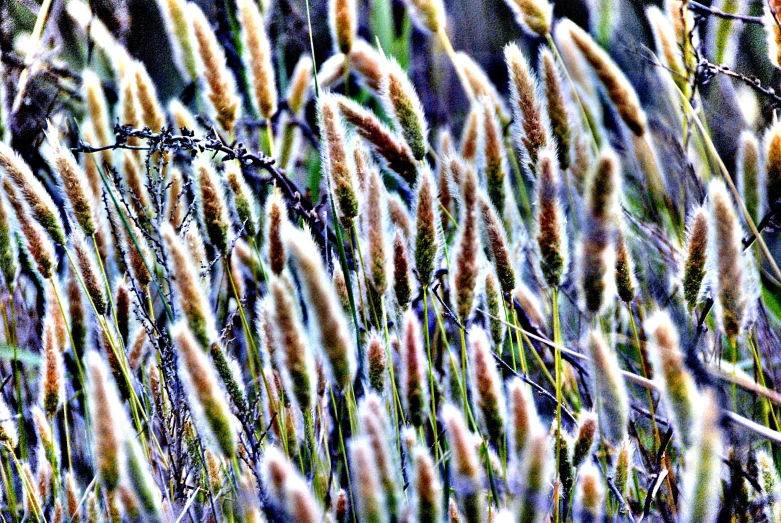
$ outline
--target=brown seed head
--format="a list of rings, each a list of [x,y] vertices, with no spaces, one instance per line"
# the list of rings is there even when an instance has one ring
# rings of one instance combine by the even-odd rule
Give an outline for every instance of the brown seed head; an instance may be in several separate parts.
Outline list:
[[[244,51],[244,63],[249,72],[253,102],[259,113],[264,119],[269,120],[277,111],[277,92],[275,76],[272,60],[272,48],[265,30],[263,18],[254,0],[237,0],[238,17],[241,25]]]
[[[549,142],[547,125],[540,101],[541,98],[538,91],[537,81],[527,61],[515,43],[505,46],[504,53],[510,79],[510,87],[515,125],[515,141],[519,149],[525,150],[532,168],[536,166],[538,154]]]
[[[354,41],[356,37],[357,27],[357,17],[355,0],[329,0],[329,24],[331,35],[336,51],[344,54],[349,55]]]

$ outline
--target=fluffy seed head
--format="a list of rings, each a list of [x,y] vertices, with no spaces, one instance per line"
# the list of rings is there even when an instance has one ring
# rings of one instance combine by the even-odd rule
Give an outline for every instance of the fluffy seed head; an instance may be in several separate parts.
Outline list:
[[[469,84],[475,98],[488,97],[493,105],[498,118],[503,122],[509,119],[506,113],[507,111],[504,101],[491,81],[486,73],[477,62],[464,52],[458,52],[456,56],[463,73]]]
[[[281,193],[278,188],[274,188],[266,203],[267,229],[266,233],[268,249],[269,264],[272,271],[275,275],[280,275],[285,268],[286,260],[286,251],[285,244],[282,238],[282,231],[288,221],[287,208],[282,198]]]
[[[88,374],[90,379],[90,411],[92,415],[94,430],[93,445],[102,485],[111,492],[117,487],[120,477],[123,459],[123,442],[121,417],[122,407],[113,381],[110,377],[104,361],[96,352],[89,352],[86,357]]]
[[[371,447],[382,489],[385,495],[385,501],[388,511],[395,515],[400,508],[401,496],[398,487],[398,467],[393,454],[389,449],[388,443],[389,439],[389,424],[386,413],[385,407],[380,397],[374,394],[368,394],[363,402],[359,407],[359,415],[362,427]]]
[[[487,243],[490,249],[494,266],[502,293],[512,293],[516,280],[505,230],[495,209],[485,196],[481,195],[478,205],[479,205]]]
[[[254,0],[237,0],[238,17],[242,27],[242,33],[244,53],[244,62],[249,72],[249,77],[252,89],[252,96],[253,102],[259,113],[264,119],[269,120],[277,111],[277,101],[278,95],[275,80],[274,67],[272,61],[272,49],[264,25],[264,20]]]
[[[94,138],[88,138],[85,128],[84,138],[90,143],[101,146],[111,144],[113,139],[109,118],[109,111],[108,106],[100,80],[95,73],[88,69],[82,71],[82,86],[89,116],[89,121]],[[112,154],[111,149],[101,152],[102,163],[111,165],[112,161]],[[93,155],[86,155],[84,156],[90,157]]]
[[[493,270],[488,270],[485,276],[484,291],[487,310],[490,315],[489,322],[492,340],[495,346],[501,346],[504,338],[505,330],[505,326],[500,319],[503,299],[500,294],[500,287],[499,282]]]
[[[691,311],[696,305],[701,292],[706,271],[706,267],[708,240],[708,217],[704,208],[699,207],[692,214],[689,220],[685,258],[683,270],[683,286],[684,298],[687,308]]]
[[[549,142],[547,126],[541,105],[538,90],[537,81],[526,59],[517,45],[512,43],[505,46],[504,55],[510,79],[510,88],[515,126],[515,141],[518,148],[526,151],[533,172],[536,165],[539,152]]]
[[[368,142],[376,153],[384,159],[390,169],[396,172],[409,183],[414,182],[417,175],[416,160],[410,147],[405,141],[398,138],[370,111],[353,101],[343,96],[337,96],[338,106],[345,120],[353,126],[358,134]]]
[[[41,403],[48,416],[54,416],[57,412],[65,397],[65,381],[63,364],[61,352],[56,339],[56,333],[55,320],[50,316],[44,317],[43,336],[44,368],[41,385]]]
[[[565,221],[559,197],[560,185],[559,167],[554,152],[546,149],[540,156],[538,165],[537,186],[537,225],[538,229],[537,242],[540,251],[542,272],[546,282],[552,289],[561,285],[567,266],[567,251]]]
[[[272,322],[276,327],[278,333],[275,340],[278,344],[275,354],[279,360],[278,367],[285,370],[284,374],[299,406],[305,412],[313,405],[315,393],[315,376],[314,361],[297,309],[297,303],[293,300],[292,285],[286,278],[272,275],[269,286],[272,299]]]
[[[428,380],[426,374],[427,364],[423,346],[423,339],[421,333],[421,327],[417,317],[411,309],[404,313],[401,345],[402,385],[402,396],[409,421],[416,427],[421,427],[426,420],[428,410]]]
[[[416,446],[411,454],[414,465],[414,476],[412,482],[414,490],[414,511],[417,521],[422,522],[433,521],[441,521],[441,496],[442,488],[436,468],[429,452],[423,446]]]
[[[0,141],[0,172],[5,172],[29,207],[31,215],[49,235],[55,243],[64,244],[65,240],[64,230],[57,208],[49,194],[24,161],[14,150],[4,143]]]
[[[521,459],[520,471],[521,485],[520,505],[516,521],[534,523],[539,523],[547,513],[549,498],[549,482],[553,467],[554,461],[551,457],[551,448],[549,436],[542,430],[529,435],[528,443]]]
[[[772,209],[780,198],[781,200],[781,122],[775,120],[773,124],[766,134],[765,139],[766,175],[767,208]]]
[[[214,319],[206,292],[202,288],[195,263],[181,240],[169,224],[165,223],[160,228],[160,233],[168,254],[181,309],[187,319],[191,332],[203,347],[209,347],[217,338]]]
[[[692,464],[686,469],[683,481],[683,493],[681,521],[686,523],[705,522],[715,521],[718,513],[718,508],[721,489],[721,471],[722,439],[719,425],[720,407],[717,402],[713,391],[707,391],[703,396],[700,405],[701,419],[697,426],[694,445],[689,452],[686,462]]]
[[[188,81],[196,80],[198,74],[193,43],[195,37],[187,15],[187,0],[157,0],[161,11],[173,53],[174,62],[183,78]]]
[[[474,304],[475,294],[480,268],[478,257],[480,250],[480,242],[478,216],[475,199],[471,197],[461,210],[461,223],[459,229],[459,234],[454,252],[454,258],[455,268],[453,272],[453,287],[455,291],[456,312],[461,322],[465,322],[471,314]],[[476,194],[478,188],[476,175],[473,168],[467,167],[463,188],[464,194]]]
[[[579,473],[576,496],[576,509],[579,521],[601,521],[604,509],[605,497],[605,493],[599,473],[595,466],[591,462],[584,464]]]
[[[781,4],[776,0],[771,0],[764,3],[764,15],[763,19],[766,36],[769,61],[777,68],[781,68],[781,27],[778,22],[781,17]]]
[[[51,163],[59,175],[62,186],[69,201],[75,217],[85,235],[91,236],[96,230],[93,220],[93,214],[91,202],[90,188],[85,184],[86,176],[71,152],[63,146],[59,131],[50,121],[46,134],[47,140],[51,150]]]
[[[409,257],[408,255],[406,241],[401,232],[397,229],[394,235],[393,250],[393,275],[394,281],[393,286],[395,298],[400,309],[404,310],[409,302],[411,297],[411,287],[409,269]]]
[[[502,384],[485,331],[479,327],[472,327],[468,334],[472,359],[471,365],[472,375],[472,389],[475,395],[475,401],[483,428],[493,443],[499,445],[504,437],[506,416],[504,396],[502,390]]]
[[[453,476],[452,484],[459,496],[467,521],[482,521],[483,516],[483,502],[480,463],[472,435],[468,429],[461,413],[457,408],[450,404],[444,404],[441,414],[448,440],[452,453],[451,472]]]
[[[240,164],[235,161],[225,163],[225,173],[233,198],[234,205],[236,213],[247,237],[254,238],[257,234],[257,227],[256,204],[255,198],[246,181],[242,172]]]
[[[380,393],[384,392],[385,380],[385,375],[387,368],[387,360],[384,346],[382,340],[373,330],[368,341],[366,350],[368,367],[368,374],[370,386],[375,390]]]
[[[410,148],[415,159],[419,161],[425,157],[427,150],[428,128],[422,106],[415,89],[404,71],[395,59],[389,57],[385,66],[385,72],[380,83],[380,91],[386,110],[393,118],[395,126],[402,134],[405,141]]]
[[[741,331],[746,313],[747,299],[743,288],[745,278],[743,272],[744,263],[741,228],[732,201],[723,183],[719,180],[713,180],[709,188],[709,200],[710,216],[708,244],[711,250],[710,257],[714,273],[709,280],[712,286],[717,315],[722,331],[730,340],[734,340]]]
[[[319,99],[320,128],[323,138],[321,147],[322,163],[324,167],[326,176],[330,177],[330,181],[335,198],[336,207],[340,219],[344,227],[348,229],[352,227],[353,220],[359,213],[359,200],[355,189],[356,185],[352,167],[349,162],[346,145],[345,132],[335,96],[325,95]]]
[[[431,282],[434,272],[438,267],[440,248],[440,222],[436,194],[436,185],[428,168],[422,168],[420,174],[416,194],[416,225],[414,258],[419,280],[422,285],[427,285]]]
[[[577,468],[583,463],[590,459],[596,439],[597,434],[598,422],[597,415],[587,411],[580,416],[578,425],[578,429],[573,448],[572,461],[573,466]]]
[[[384,194],[385,189],[377,169],[371,169],[368,182],[366,218],[366,232],[368,239],[369,258],[368,263],[371,282],[377,295],[383,296],[388,288],[387,242],[385,233],[386,207]]]
[[[553,14],[553,6],[546,0],[506,0],[506,2],[514,13],[517,22],[523,29],[532,34],[540,37],[544,37],[550,33]]]
[[[613,445],[620,443],[626,437],[629,413],[629,403],[626,386],[619,366],[617,356],[613,350],[607,343],[600,332],[595,330],[588,335],[588,346],[592,361],[593,377],[593,382],[596,393],[600,431],[603,437]]]
[[[3,178],[2,184],[8,200],[16,215],[18,224],[25,241],[27,249],[33,259],[42,278],[47,279],[52,276],[57,264],[53,245],[40,224],[32,219],[27,208],[21,200],[14,185],[8,178]],[[2,152],[0,148],[0,163],[2,160]]]
[[[626,303],[630,303],[634,297],[636,289],[636,284],[634,272],[634,264],[630,255],[623,229],[619,226],[616,241],[616,272],[615,276],[617,293],[621,300]]]
[[[3,276],[6,288],[11,289],[14,283],[17,267],[16,255],[13,246],[14,244],[13,233],[7,208],[1,192],[0,195],[0,272]]]
[[[484,172],[487,185],[487,192],[490,199],[496,209],[502,211],[505,204],[505,179],[507,175],[506,156],[503,140],[501,126],[493,104],[489,98],[483,97],[480,101],[483,111],[483,152]]]
[[[355,349],[348,325],[332,284],[323,264],[318,248],[308,231],[301,231],[288,226],[285,231],[291,256],[295,262],[312,315],[315,321],[310,321],[316,331],[318,340],[330,367],[332,379],[342,390],[352,383],[356,370]]]
[[[569,113],[568,102],[565,98],[562,85],[561,74],[552,54],[548,49],[543,49],[540,54],[540,60],[542,64],[545,96],[547,104],[547,112],[552,134],[556,144],[557,159],[562,170],[569,168],[570,162],[571,131],[570,124],[571,117]]]
[[[765,172],[760,161],[760,145],[753,132],[746,130],[741,133],[738,146],[738,154],[736,159],[737,175],[737,183],[741,196],[752,219],[757,224],[761,219],[763,206],[765,182]],[[777,179],[781,179],[776,172]],[[777,160],[781,160],[780,156]]]
[[[228,210],[220,180],[211,162],[206,156],[202,155],[196,161],[194,167],[200,194],[201,211],[204,225],[210,242],[220,253],[225,254],[229,246],[229,238],[230,220],[228,214]]]
[[[357,512],[361,520],[374,523],[384,523],[388,521],[388,513],[378,475],[374,453],[368,440],[362,437],[353,438],[350,445],[351,463],[351,469],[353,476],[353,483],[357,490],[355,498]]]
[[[237,435],[233,424],[231,411],[224,392],[218,382],[215,369],[203,349],[196,340],[186,323],[181,322],[171,327],[171,335],[178,349],[181,370],[187,378],[188,391],[190,395],[190,405],[201,418],[201,422],[216,442],[220,451],[229,459],[235,456],[237,449]]]
[[[136,85],[136,91],[141,112],[141,119],[144,126],[148,127],[154,132],[159,132],[166,124],[165,114],[160,104],[155,86],[151,79],[145,66],[142,62],[134,60],[132,70]]]
[[[626,77],[605,51],[600,48],[587,32],[568,20],[562,20],[561,24],[590,65],[603,85],[608,96],[616,107],[618,114],[629,128],[636,136],[641,137],[647,132],[647,121],[645,113],[641,106],[635,90]]]
[[[700,408],[700,395],[697,390],[694,380],[684,364],[684,356],[680,350],[678,333],[668,314],[663,311],[658,311],[646,321],[646,330],[652,342],[649,348],[649,354],[655,378],[661,386],[663,401],[666,407],[681,446],[685,449],[691,446],[695,437],[695,431],[697,419],[697,412]]]
[[[413,14],[413,18],[421,29],[429,31],[436,34],[444,30],[446,23],[446,14],[444,4],[442,0],[406,0],[407,4]]]
[[[349,54],[356,36],[357,28],[357,17],[355,0],[329,0],[329,25],[333,42],[337,52],[345,54]]]
[[[610,151],[603,151],[591,176],[586,191],[586,215],[583,227],[580,249],[580,287],[585,308],[592,314],[600,314],[608,304],[615,291],[615,251],[613,243],[618,212],[619,176],[620,169],[617,156]]]
[[[508,385],[509,423],[511,431],[510,447],[514,454],[515,458],[521,462],[527,446],[531,438],[543,432],[530,389],[521,379],[516,377],[511,380]]]
[[[199,60],[200,74],[205,80],[207,87],[206,97],[209,101],[217,121],[224,131],[231,133],[239,116],[241,102],[236,93],[235,80],[227,68],[224,53],[205,15],[195,3],[187,2],[187,18],[194,34]]]
[[[467,162],[475,162],[478,156],[482,137],[480,127],[480,123],[481,117],[480,112],[476,106],[469,113],[463,127],[460,142],[460,156]]]

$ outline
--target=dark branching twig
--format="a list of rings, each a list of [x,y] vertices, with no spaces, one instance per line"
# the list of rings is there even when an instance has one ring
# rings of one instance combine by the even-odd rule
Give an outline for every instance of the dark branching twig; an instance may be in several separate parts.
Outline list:
[[[748,16],[725,12],[717,8],[706,6],[696,1],[690,0],[688,3],[689,9],[698,13],[711,15],[726,19],[740,21],[746,23],[750,23],[764,25],[764,20],[760,17]]]

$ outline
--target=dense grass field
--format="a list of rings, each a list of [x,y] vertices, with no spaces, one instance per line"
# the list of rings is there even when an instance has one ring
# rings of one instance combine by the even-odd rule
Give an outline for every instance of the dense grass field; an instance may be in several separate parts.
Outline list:
[[[495,522],[781,522],[781,131],[775,110],[781,107],[781,1],[603,0],[468,0],[215,0],[0,0],[0,522]]]

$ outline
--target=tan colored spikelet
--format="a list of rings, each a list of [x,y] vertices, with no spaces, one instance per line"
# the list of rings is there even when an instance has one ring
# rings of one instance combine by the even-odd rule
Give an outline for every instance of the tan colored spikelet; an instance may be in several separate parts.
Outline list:
[[[594,465],[589,462],[582,467],[579,473],[576,495],[576,511],[578,515],[579,521],[601,521],[604,509],[605,497],[605,491],[598,471]]]
[[[462,131],[460,143],[460,154],[463,159],[468,162],[476,162],[479,153],[481,137],[480,128],[480,114],[479,107],[474,107],[468,115]]]
[[[480,195],[478,206],[479,205],[487,242],[492,256],[492,260],[502,293],[512,293],[516,283],[515,271],[512,264],[511,257],[505,230],[496,211],[488,199],[485,195]]]
[[[238,18],[242,28],[242,33],[245,65],[249,72],[249,77],[252,89],[253,101],[260,114],[264,119],[269,120],[277,111],[277,101],[278,97],[274,69],[272,61],[272,49],[264,25],[264,20],[254,0],[237,0]]]
[[[593,170],[586,188],[586,220],[582,227],[582,235],[580,249],[580,266],[579,283],[584,306],[591,314],[600,314],[609,303],[615,292],[615,249],[612,240],[618,220],[618,196],[620,192],[620,168],[618,159],[612,151],[606,150],[601,153],[597,164]]]
[[[504,340],[505,330],[505,325],[500,318],[504,300],[500,293],[500,285],[495,273],[491,268],[486,271],[484,285],[484,293],[487,311],[489,315],[489,325],[493,342],[496,347],[501,346]]]
[[[540,103],[541,98],[538,91],[537,81],[526,59],[516,44],[512,43],[505,47],[504,54],[510,80],[510,87],[515,127],[514,136],[517,148],[525,150],[532,168],[536,166],[538,154],[549,142],[548,130],[544,112]]]
[[[328,4],[329,10],[329,26],[333,43],[336,51],[344,54],[349,55],[354,41],[356,37],[357,27],[357,17],[355,0],[329,0]]]
[[[441,414],[452,453],[451,472],[454,476],[452,484],[456,487],[459,500],[466,517],[466,521],[483,521],[484,515],[481,472],[479,458],[470,432],[460,411],[451,404],[444,404]]]
[[[517,22],[523,29],[532,34],[540,37],[544,37],[550,33],[553,14],[553,6],[546,0],[506,0],[506,2],[512,10]]]
[[[709,257],[712,261],[712,275],[709,279],[714,297],[716,315],[723,333],[733,342],[741,331],[746,314],[747,300],[744,290],[745,278],[743,271],[745,264],[743,256],[742,231],[732,201],[723,182],[714,179],[709,186],[709,200],[710,216],[708,245],[710,249]]]
[[[210,160],[204,155],[200,155],[194,163],[194,168],[200,195],[201,210],[203,221],[209,241],[221,254],[225,255],[230,245],[230,221],[222,184]]]
[[[195,131],[199,129],[199,126],[194,116],[188,108],[183,105],[178,99],[172,99],[168,105],[168,112],[171,118],[173,124],[176,131],[181,131],[182,129],[186,129],[190,131]]]
[[[149,192],[146,184],[147,178],[144,166],[135,151],[131,150],[122,150],[122,174],[130,193],[128,198],[134,210],[139,217],[145,216],[153,208]]]
[[[398,195],[394,193],[388,196],[388,212],[391,222],[396,229],[403,236],[405,240],[409,240],[413,237],[412,222],[410,214],[406,206]]]
[[[300,320],[297,305],[293,298],[291,282],[283,277],[272,276],[269,284],[272,307],[272,320],[277,330],[277,339],[278,346],[275,352],[278,359],[278,367],[284,370],[284,376],[301,410],[305,412],[314,405],[315,387],[315,373],[313,356]]]
[[[94,145],[102,146],[111,144],[114,140],[109,119],[109,109],[102,86],[99,79],[95,73],[86,68],[82,73],[82,86],[89,116],[89,121],[91,124],[95,139],[89,138],[86,132],[84,136],[87,142]],[[109,149],[100,153],[102,159],[102,163],[111,165],[112,161],[112,153]],[[84,156],[90,157],[93,155],[86,155]]]
[[[50,195],[25,162],[11,147],[0,141],[0,172],[5,172],[8,177],[29,207],[31,216],[41,225],[55,243],[65,244],[64,228],[60,218],[59,212]],[[18,214],[17,206],[13,205]],[[2,183],[6,184],[5,178]]]
[[[115,386],[109,375],[105,364],[101,357],[95,352],[89,352],[86,357],[88,374],[90,379],[90,411],[93,417],[94,434],[93,439],[94,453],[97,459],[101,483],[108,491],[112,491],[117,487],[121,474],[123,458],[123,444],[122,425],[120,420],[122,408]]]
[[[343,80],[346,69],[347,63],[345,59],[345,55],[341,53],[335,53],[322,63],[317,73],[317,82],[321,90],[335,87],[339,81]],[[310,88],[314,91],[314,83]]]
[[[496,115],[502,123],[509,120],[505,103],[486,73],[476,61],[465,52],[458,52],[456,55],[461,68],[465,76],[476,99],[483,97],[489,98],[494,107]]]
[[[404,314],[401,347],[401,368],[402,372],[401,381],[402,397],[407,413],[408,420],[416,427],[421,427],[426,420],[428,412],[428,380],[426,376],[426,361],[423,350],[423,341],[420,323],[415,313],[410,309]]]
[[[655,378],[661,386],[662,398],[682,448],[687,449],[692,445],[696,433],[697,413],[700,407],[700,398],[693,377],[688,371],[684,363],[684,356],[680,349],[678,332],[668,314],[663,311],[658,311],[645,322],[645,329],[653,343],[649,347],[649,354]]]
[[[619,227],[616,239],[616,283],[617,293],[620,299],[625,303],[630,303],[634,298],[637,286],[635,278],[634,263],[630,254],[623,227]]]
[[[321,153],[325,176],[329,178],[335,201],[338,216],[344,228],[351,229],[354,218],[359,214],[359,202],[355,187],[354,173],[347,154],[345,132],[336,99],[333,95],[322,95],[319,100],[319,123],[322,136]]]
[[[65,393],[65,380],[62,356],[55,338],[56,335],[54,321],[50,316],[44,318],[43,335],[44,367],[41,384],[41,403],[47,414],[50,417],[55,415],[64,401]]]
[[[300,231],[288,225],[284,233],[288,240],[291,256],[295,261],[309,307],[316,326],[317,338],[328,361],[334,382],[343,389],[352,383],[356,370],[355,348],[345,316],[319,254],[319,250],[308,231]]]
[[[300,114],[309,96],[309,87],[312,77],[313,66],[311,58],[307,53],[303,53],[296,64],[290,79],[289,86],[287,92],[286,99],[291,111],[295,114]]]
[[[135,336],[131,345],[130,346],[128,354],[128,363],[132,372],[137,372],[140,368],[142,361],[147,353],[149,344],[149,337],[147,331],[142,327]]]
[[[393,453],[389,450],[388,442],[390,437],[389,422],[386,412],[386,408],[381,398],[374,394],[368,394],[363,402],[359,407],[359,415],[364,432],[370,444],[384,496],[387,509],[390,514],[397,514],[402,508],[403,495],[399,490],[399,469]]]
[[[2,183],[8,201],[14,210],[21,232],[25,240],[26,247],[36,264],[38,271],[44,279],[51,278],[57,265],[54,247],[41,225],[31,217],[28,210],[17,194],[17,190],[8,178],[3,178]]]
[[[445,29],[446,21],[446,14],[443,0],[405,0],[413,15],[413,18],[422,29],[436,34]]]
[[[401,310],[405,309],[410,300],[412,292],[409,269],[410,265],[406,242],[401,232],[397,229],[394,235],[393,250],[393,275],[394,281],[393,285],[395,298],[398,305]]]
[[[681,51],[677,44],[676,39],[675,30],[671,22],[659,8],[655,6],[651,6],[646,9],[646,13],[653,36],[657,54],[662,64],[668,68],[674,79],[680,85],[679,80],[686,80],[687,75],[682,58]]]
[[[506,156],[502,134],[501,125],[495,113],[493,105],[487,97],[478,99],[483,111],[483,169],[486,182],[488,195],[497,210],[503,213],[505,205],[505,185],[507,173]]]
[[[208,20],[198,6],[191,2],[187,3],[187,18],[192,28],[196,43],[196,47],[200,61],[200,73],[205,80],[208,88],[206,95],[210,103],[216,119],[223,130],[229,133],[233,131],[240,112],[240,100],[236,93],[235,80],[227,68],[224,53],[217,40],[216,36],[211,28]]]
[[[576,434],[572,452],[572,465],[577,468],[583,463],[590,459],[593,450],[594,444],[597,440],[597,431],[598,421],[595,413],[587,411],[581,413],[578,419],[577,436]]]
[[[388,286],[388,272],[385,224],[386,205],[384,195],[385,189],[377,169],[371,169],[368,182],[366,213],[366,233],[368,237],[369,258],[368,262],[371,281],[375,292],[380,296],[384,295]]]
[[[137,61],[134,64],[133,72],[136,84],[136,91],[140,108],[142,113],[142,121],[145,126],[150,128],[155,133],[159,133],[166,124],[165,115],[159,100],[156,89],[143,62]]]
[[[370,335],[366,350],[367,368],[367,372],[370,386],[379,393],[383,393],[385,386],[385,377],[388,363],[383,342],[376,332],[372,331]]]
[[[537,223],[538,233],[536,238],[540,253],[540,264],[543,275],[548,286],[555,289],[562,284],[568,267],[568,250],[564,216],[559,195],[560,187],[560,175],[559,166],[554,152],[548,149],[542,152],[539,158],[537,180]]]
[[[766,178],[767,208],[772,210],[781,198],[781,123],[776,118],[772,125],[765,135]]]
[[[84,154],[82,166],[90,188],[93,205],[93,212],[97,213],[98,209],[102,207],[101,197],[103,193],[103,183],[99,169],[103,170],[104,166],[99,165],[99,161],[105,161],[104,157],[92,154]],[[82,127],[82,137],[85,142],[94,145],[99,144],[94,127],[91,122],[86,122]]]
[[[633,133],[641,138],[648,130],[646,115],[641,106],[635,90],[624,74],[606,52],[599,47],[589,34],[569,20],[563,20],[559,23],[568,31],[574,43],[589,63],[606,90],[608,96],[614,104],[619,115]]]
[[[137,226],[131,221],[126,225],[120,225],[124,242],[124,248],[127,252],[129,259],[129,267],[135,277],[142,286],[147,286],[153,281],[147,264],[154,262],[145,238]]]
[[[187,0],[157,0],[163,18],[173,53],[173,58],[179,72],[186,81],[194,81],[198,75],[193,43],[195,37],[187,16]]]
[[[255,198],[242,172],[241,165],[236,161],[225,162],[225,175],[232,194],[234,209],[246,236],[253,239],[257,235],[257,231],[256,203]]]
[[[389,168],[396,172],[409,182],[414,182],[417,173],[415,158],[409,145],[404,141],[397,138],[373,113],[347,98],[338,95],[336,99],[340,110],[346,121],[355,127],[356,132],[368,142],[376,153],[386,161]]]
[[[283,200],[279,189],[274,188],[266,203],[266,219],[267,227],[266,234],[269,263],[271,269],[274,274],[280,275],[285,268],[286,260],[286,249],[282,237],[282,230],[286,226],[288,218],[287,213],[287,208]]]
[[[410,148],[415,159],[419,161],[425,157],[428,149],[428,128],[422,105],[414,88],[407,75],[395,59],[389,57],[384,67],[385,71],[380,84],[380,91],[386,111],[393,119],[396,129],[400,131],[405,141]]]
[[[353,44],[349,55],[350,67],[358,73],[369,89],[379,94],[381,80],[383,76],[383,58],[378,51],[363,39],[358,38]]]
[[[92,199],[89,193],[90,189],[84,183],[86,176],[71,152],[63,146],[61,137],[57,128],[50,121],[46,133],[47,141],[51,149],[51,162],[59,175],[61,183],[74,215],[84,234],[90,236],[95,232],[96,228],[93,218]]]
[[[568,102],[565,98],[562,82],[562,75],[552,53],[544,48],[540,53],[540,61],[542,65],[542,77],[544,81],[544,89],[547,106],[547,113],[552,135],[556,143],[557,159],[562,170],[569,169],[571,158],[570,154],[571,138],[571,119]]]
[[[186,324],[180,322],[172,327],[171,335],[177,346],[180,364],[182,371],[188,378],[188,387],[191,398],[190,404],[202,417],[202,422],[215,440],[220,451],[229,459],[235,456],[237,448],[237,437],[233,422],[231,411],[227,401],[226,396],[219,384],[214,367]]]
[[[704,207],[699,207],[692,212],[687,229],[686,249],[682,282],[685,302],[690,312],[695,307],[702,290],[705,276],[709,233],[708,218]]]
[[[509,423],[511,438],[509,442],[510,449],[517,460],[521,461],[531,439],[536,435],[544,432],[539,420],[530,387],[517,377],[511,380],[508,386]]]
[[[75,477],[72,471],[67,471],[65,478],[66,504],[68,519],[74,523],[78,523],[81,519],[79,512],[81,506],[79,506],[81,495],[78,488]]]
[[[760,145],[755,134],[749,130],[744,130],[740,136],[736,161],[737,173],[737,185],[748,212],[754,222],[759,224],[762,218],[766,177],[761,161]],[[776,179],[779,179],[776,171]]]
[[[416,446],[411,454],[414,465],[414,478],[411,483],[414,488],[414,510],[417,517],[416,521],[442,521],[441,512],[441,506],[442,486],[434,463],[428,451],[423,446]]]
[[[718,514],[721,485],[721,472],[722,462],[721,458],[723,449],[721,431],[719,425],[721,410],[714,391],[708,390],[703,395],[699,408],[701,418],[697,426],[694,445],[687,456],[686,462],[691,464],[686,470],[683,479],[683,492],[681,522],[690,523],[708,521],[715,521]]]
[[[357,490],[355,498],[357,513],[362,521],[381,523],[388,523],[388,511],[378,479],[378,472],[374,454],[369,443],[365,437],[353,438],[350,446],[352,478]]]
[[[441,130],[438,142],[437,157],[438,155],[437,168],[438,200],[442,210],[442,229],[445,234],[449,231],[451,224],[451,219],[454,219],[455,213],[455,207],[452,177],[450,172],[449,161],[454,155],[452,137],[448,129]]]
[[[540,427],[540,430],[530,433],[521,462],[520,470],[522,487],[520,499],[521,505],[518,510],[517,521],[528,522],[537,522],[542,521],[548,509],[547,501],[549,497],[549,479],[555,461],[552,457],[550,438]]]
[[[351,144],[352,153],[355,169],[355,174],[357,179],[359,192],[365,201],[368,197],[368,186],[371,172],[374,168],[374,166],[368,150],[360,139],[354,139]]]
[[[589,333],[587,341],[589,352],[591,356],[593,373],[593,383],[597,398],[595,402],[597,406],[600,430],[603,438],[615,445],[621,442],[626,436],[629,413],[629,402],[627,391],[615,351],[610,346],[599,331],[594,330]]]
[[[503,441],[506,418],[504,395],[502,391],[502,383],[497,369],[486,333],[482,328],[474,326],[468,331],[469,346],[471,355],[472,387],[479,416],[483,428],[493,443],[498,444]]]
[[[479,272],[481,268],[478,259],[478,254],[481,249],[476,201],[472,197],[464,200],[459,229],[459,235],[457,239],[453,260],[455,267],[453,271],[453,288],[455,292],[456,312],[461,322],[465,323],[471,314],[474,304],[475,294]],[[466,167],[462,189],[465,195],[477,194],[478,186],[476,174],[471,167]]]
[[[441,237],[441,222],[439,215],[436,194],[436,185],[429,169],[425,166],[419,174],[419,180],[416,190],[416,199],[415,210],[416,216],[415,239],[414,259],[420,285],[426,286],[431,283],[434,273],[438,268],[439,264]]]
[[[218,338],[214,325],[215,323],[208,298],[199,281],[198,272],[192,258],[189,254],[183,243],[169,224],[165,223],[160,228],[160,233],[170,260],[170,264],[179,298],[178,302],[189,324],[192,333],[203,347],[207,347]]]
[[[767,2],[763,2],[764,6],[764,13],[763,20],[767,43],[768,57],[772,65],[777,68],[781,68],[781,27],[778,22],[779,17],[781,17],[781,3],[776,0],[770,0]]]
[[[133,70],[129,68],[120,78],[120,106],[117,111],[119,123],[124,126],[128,126],[133,129],[142,129],[142,111],[138,97],[138,89]],[[141,140],[137,137],[128,137],[127,144],[133,146],[141,146]],[[127,152],[132,153],[140,163],[141,161],[141,154],[139,150],[128,151]]]
[[[554,39],[567,72],[574,84],[581,103],[588,104],[593,100],[597,100],[597,93],[596,84],[593,80],[591,73],[585,60],[575,44],[568,30],[568,24],[557,23],[554,28]]]

